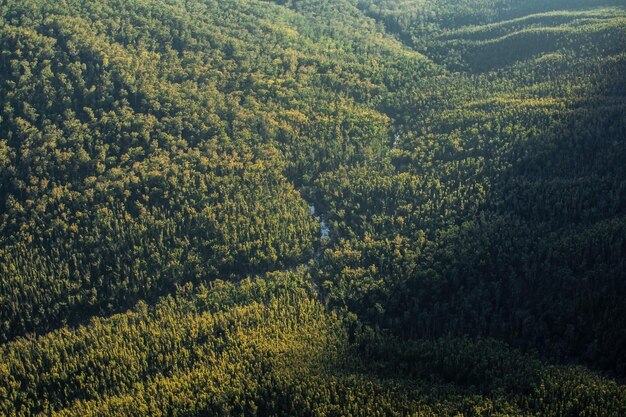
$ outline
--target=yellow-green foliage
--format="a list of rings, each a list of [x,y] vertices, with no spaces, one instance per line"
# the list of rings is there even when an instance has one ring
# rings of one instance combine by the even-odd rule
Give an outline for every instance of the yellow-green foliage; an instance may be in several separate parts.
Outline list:
[[[623,378],[626,374],[626,14],[620,0],[5,0],[0,6],[0,416],[129,416],[624,416],[626,412]]]

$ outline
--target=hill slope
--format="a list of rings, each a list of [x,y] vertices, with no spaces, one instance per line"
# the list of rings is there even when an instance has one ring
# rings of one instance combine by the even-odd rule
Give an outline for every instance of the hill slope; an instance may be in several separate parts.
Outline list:
[[[410,0],[258,0],[8,1],[0,5],[0,162],[0,413],[9,416],[52,415],[310,415],[554,415],[620,416],[625,414],[626,274],[626,9],[616,1]]]

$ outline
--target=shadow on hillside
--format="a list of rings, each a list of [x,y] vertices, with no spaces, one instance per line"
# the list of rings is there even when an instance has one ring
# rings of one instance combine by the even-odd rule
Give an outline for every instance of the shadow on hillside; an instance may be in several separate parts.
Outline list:
[[[429,283],[423,274],[414,276],[398,292],[397,305],[414,305],[401,327],[411,338],[472,335],[479,337],[493,337],[558,363],[583,364],[605,371],[618,378],[626,377],[626,361],[623,355],[626,345],[626,233],[626,129],[626,63],[622,58],[605,74],[596,74],[594,89],[568,106],[568,111],[555,126],[545,127],[539,139],[515,144],[509,151],[510,166],[497,176],[486,199],[487,203],[472,221],[448,232],[438,244],[434,257],[441,279]]]

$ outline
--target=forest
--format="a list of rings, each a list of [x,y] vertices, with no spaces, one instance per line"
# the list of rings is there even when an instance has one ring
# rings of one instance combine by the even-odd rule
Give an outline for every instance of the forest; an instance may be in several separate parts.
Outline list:
[[[486,416],[622,417],[626,415],[626,31],[626,4],[619,0],[3,0],[0,7],[0,417],[141,416],[471,417]]]

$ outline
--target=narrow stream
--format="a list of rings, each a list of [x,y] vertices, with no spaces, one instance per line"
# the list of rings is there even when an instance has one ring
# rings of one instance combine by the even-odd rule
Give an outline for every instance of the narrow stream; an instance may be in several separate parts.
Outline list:
[[[319,259],[325,246],[326,246],[326,242],[329,238],[330,230],[326,222],[321,215],[316,215],[316,209],[314,205],[309,206],[311,216],[313,216],[320,223],[320,227],[319,231],[321,243],[316,249],[314,257],[315,260]]]

